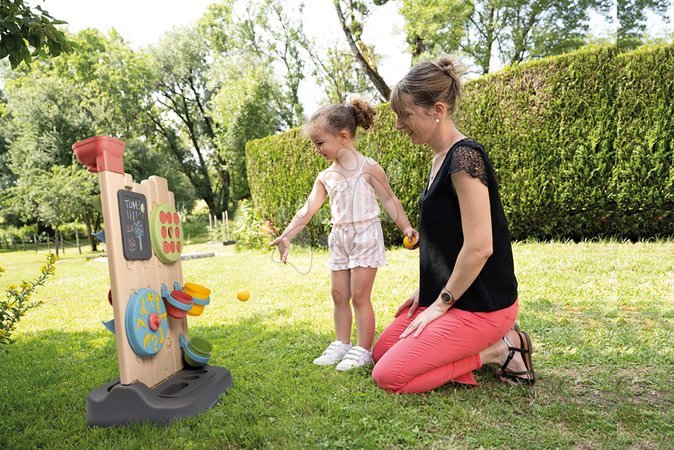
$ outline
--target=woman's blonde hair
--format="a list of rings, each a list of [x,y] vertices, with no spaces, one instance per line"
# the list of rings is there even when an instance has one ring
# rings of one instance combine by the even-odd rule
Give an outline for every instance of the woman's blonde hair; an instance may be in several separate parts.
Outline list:
[[[305,130],[320,119],[324,119],[325,126],[327,131],[333,134],[336,134],[346,128],[354,139],[356,135],[356,130],[358,126],[368,130],[373,124],[376,111],[372,105],[367,100],[360,96],[351,94],[344,105],[338,104],[327,105],[320,108],[310,117],[305,126]]]
[[[426,61],[418,63],[410,70],[408,74],[393,87],[390,98],[391,109],[400,116],[406,104],[402,94],[409,95],[413,104],[425,107],[431,107],[437,102],[442,102],[446,104],[450,115],[454,114],[459,100],[462,95],[461,77],[464,71],[462,67],[451,56],[443,56],[437,61]]]

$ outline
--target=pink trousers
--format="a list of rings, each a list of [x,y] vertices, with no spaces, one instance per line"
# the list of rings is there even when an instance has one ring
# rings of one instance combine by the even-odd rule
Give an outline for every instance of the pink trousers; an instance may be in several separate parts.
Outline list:
[[[518,301],[507,308],[492,312],[470,312],[452,308],[443,316],[427,325],[416,339],[413,333],[402,339],[398,338],[409,324],[424,308],[418,308],[413,317],[407,317],[409,309],[402,311],[380,336],[373,349],[373,357],[376,362],[372,375],[375,382],[379,387],[397,393],[418,393],[430,391],[450,381],[473,385],[477,385],[472,372],[482,366],[479,353],[490,346],[505,335],[514,323],[518,309]]]

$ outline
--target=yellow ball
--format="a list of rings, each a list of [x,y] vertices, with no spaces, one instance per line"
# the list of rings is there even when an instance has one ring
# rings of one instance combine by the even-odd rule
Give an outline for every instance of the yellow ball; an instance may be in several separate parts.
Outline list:
[[[246,289],[242,289],[237,292],[237,296],[238,300],[244,302],[250,299],[250,294],[248,290]]]
[[[403,244],[405,248],[410,249],[412,249],[416,242],[416,238],[413,237],[411,240],[407,237],[409,236],[405,236],[403,240]]]

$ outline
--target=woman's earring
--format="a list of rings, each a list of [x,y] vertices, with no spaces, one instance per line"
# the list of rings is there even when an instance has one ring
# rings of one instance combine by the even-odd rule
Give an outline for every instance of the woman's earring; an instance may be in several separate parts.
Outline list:
[[[436,118],[435,121],[437,123],[439,123],[440,122],[438,118]]]

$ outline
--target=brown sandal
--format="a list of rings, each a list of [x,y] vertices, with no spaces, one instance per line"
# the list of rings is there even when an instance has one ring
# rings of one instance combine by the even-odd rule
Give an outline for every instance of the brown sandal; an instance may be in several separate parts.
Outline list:
[[[529,335],[523,331],[518,331],[518,335],[520,340],[520,347],[513,347],[505,335],[503,339],[508,347],[509,354],[504,363],[495,373],[503,382],[510,384],[523,384],[533,385],[535,382],[535,375],[531,358],[532,346]],[[507,367],[515,356],[515,352],[520,352],[524,363],[527,370],[523,371],[513,371],[507,370]],[[521,375],[527,375],[523,378]]]

